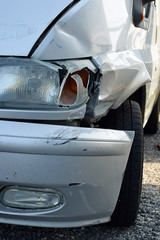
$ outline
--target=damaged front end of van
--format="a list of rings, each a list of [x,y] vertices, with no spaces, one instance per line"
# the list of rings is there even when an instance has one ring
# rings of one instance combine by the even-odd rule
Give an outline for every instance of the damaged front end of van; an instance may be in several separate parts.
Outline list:
[[[1,9],[0,38],[0,170],[0,221],[4,223],[48,227],[74,227],[101,223],[110,221],[115,223],[118,217],[114,215],[119,203],[124,202],[121,191],[123,184],[127,195],[129,190],[138,178],[138,185],[141,185],[143,159],[142,120],[138,120],[141,116],[140,108],[130,100],[134,100],[139,92],[144,93],[145,85],[151,81],[151,73],[144,61],[140,46],[138,50],[134,48],[140,32],[133,32],[135,27],[132,21],[133,1],[119,1],[124,12],[111,13],[115,5],[109,1],[86,0],[76,1],[66,0],[62,2],[48,0],[41,3],[37,0],[33,2],[16,0],[12,4],[7,0]],[[135,161],[141,162],[134,177],[129,173],[132,183],[127,190],[126,183],[130,179],[125,180],[127,164],[133,165],[132,173],[136,171]],[[127,203],[136,195],[136,210],[138,206],[141,186],[137,193],[133,191]],[[131,219],[124,220],[122,225],[129,225],[134,223],[136,216]],[[147,35],[147,30],[141,30],[143,40]],[[133,147],[135,142],[138,136],[139,146]],[[150,19],[154,18],[154,11],[150,12]],[[147,118],[143,107],[143,120]],[[19,6],[20,12],[15,14]],[[131,43],[131,38],[136,40]],[[7,10],[9,14],[5,17]],[[119,220],[117,225],[121,225]],[[139,147],[141,151],[139,156]]]

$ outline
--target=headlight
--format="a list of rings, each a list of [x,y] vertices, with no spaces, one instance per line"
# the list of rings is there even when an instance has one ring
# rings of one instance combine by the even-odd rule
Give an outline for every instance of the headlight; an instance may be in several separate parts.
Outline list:
[[[86,69],[82,69],[81,71],[74,72],[73,74],[69,74],[64,80],[62,84],[59,100],[59,104],[63,106],[66,106],[74,104],[79,105],[83,104],[87,99],[88,97],[88,91],[89,78],[89,74]]]
[[[79,66],[71,61],[68,66],[65,62],[55,63],[51,63],[40,61],[28,59],[16,58],[0,58],[0,108],[3,109],[46,110],[61,110],[61,108],[75,108],[82,105],[87,102],[88,98],[88,87],[90,78],[90,74],[85,64],[81,64]]]
[[[59,81],[59,67],[48,64],[43,65],[36,61],[31,60],[8,58],[10,59],[1,58],[0,61],[0,107],[7,109],[41,109],[56,108],[57,104],[58,95],[60,90]]]

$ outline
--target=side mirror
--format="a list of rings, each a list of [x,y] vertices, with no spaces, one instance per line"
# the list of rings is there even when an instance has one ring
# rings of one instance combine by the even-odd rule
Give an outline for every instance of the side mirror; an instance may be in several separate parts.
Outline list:
[[[155,0],[133,0],[133,23],[135,27],[140,27],[140,24],[144,22],[143,20],[144,18],[144,5],[148,3],[148,4],[154,1]],[[144,26],[143,28],[141,25],[142,28],[146,29],[148,28]]]

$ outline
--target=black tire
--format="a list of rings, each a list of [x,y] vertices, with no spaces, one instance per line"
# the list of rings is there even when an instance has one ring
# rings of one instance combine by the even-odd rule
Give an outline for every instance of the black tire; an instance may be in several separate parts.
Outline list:
[[[147,123],[144,129],[144,132],[149,134],[153,134],[157,133],[158,129],[159,121],[159,117],[160,101],[160,94],[155,104],[151,114]]]
[[[114,211],[112,215],[110,225],[115,227],[116,226],[129,226],[134,224],[136,219],[139,206],[141,191],[142,183],[143,161],[144,150],[143,143],[143,137],[142,116],[141,111],[138,103],[130,101],[126,101],[117,109],[109,112],[109,116],[108,114],[105,123],[105,117],[101,122],[104,128],[104,123],[108,129],[108,127],[113,129],[122,130],[135,130],[135,136],[134,140],[128,161],[123,180],[118,200]]]

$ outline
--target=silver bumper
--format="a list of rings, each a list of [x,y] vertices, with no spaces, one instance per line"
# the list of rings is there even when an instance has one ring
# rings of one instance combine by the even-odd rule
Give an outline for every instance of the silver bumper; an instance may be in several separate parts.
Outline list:
[[[34,210],[26,210],[9,208],[0,203],[0,222],[27,225],[49,227],[71,227],[108,222],[114,210],[118,197],[128,157],[134,136],[134,132],[72,127],[26,123],[13,122],[7,121],[0,121],[0,187],[9,186],[22,186],[58,190],[64,195],[64,203],[62,207],[58,209]]]

